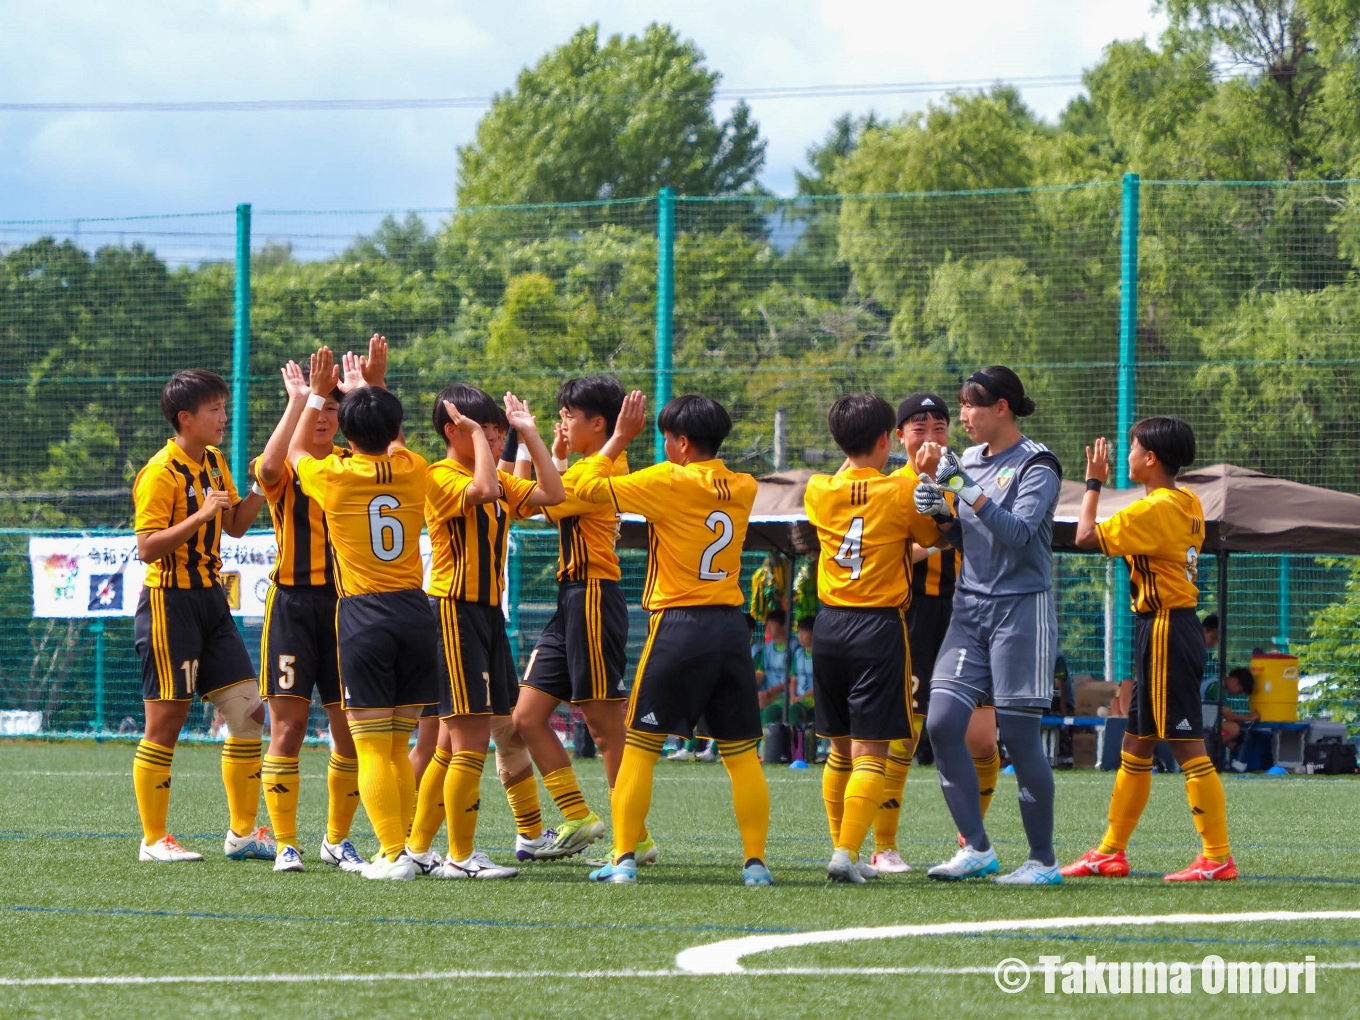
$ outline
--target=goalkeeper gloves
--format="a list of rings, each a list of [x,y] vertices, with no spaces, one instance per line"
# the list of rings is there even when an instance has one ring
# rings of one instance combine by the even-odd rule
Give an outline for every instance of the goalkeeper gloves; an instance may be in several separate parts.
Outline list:
[[[927,477],[919,481],[914,492],[914,502],[917,512],[924,516],[943,516],[949,513],[942,489]]]
[[[946,450],[939,461],[935,476],[935,480],[938,485],[952,492],[960,499],[971,507],[983,494],[980,486],[965,473],[956,456],[952,451]]]

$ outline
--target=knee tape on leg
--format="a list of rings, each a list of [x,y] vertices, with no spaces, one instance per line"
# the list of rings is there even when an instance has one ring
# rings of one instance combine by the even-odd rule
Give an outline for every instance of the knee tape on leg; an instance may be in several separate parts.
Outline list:
[[[525,744],[511,718],[498,716],[492,718],[491,731],[495,746],[496,765],[498,776],[503,785],[508,786],[532,773],[532,760]]]
[[[230,737],[247,740],[257,740],[262,738],[264,725],[262,720],[257,721],[253,716],[262,703],[257,686],[246,681],[208,694],[208,698],[222,715]]]

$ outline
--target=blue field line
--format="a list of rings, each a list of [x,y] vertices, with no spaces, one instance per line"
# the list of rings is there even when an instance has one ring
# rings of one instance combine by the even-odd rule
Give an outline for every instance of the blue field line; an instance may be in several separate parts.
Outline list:
[[[381,917],[375,918],[255,914],[240,914],[192,911],[151,910],[127,908],[69,908],[20,905],[0,905],[0,911],[15,913],[134,917],[264,922],[422,925],[452,927],[489,927],[493,928],[646,931],[686,933],[731,933],[754,934],[793,933],[808,929],[784,927],[697,925],[692,926],[582,922],[561,923],[483,919],[397,918]]]

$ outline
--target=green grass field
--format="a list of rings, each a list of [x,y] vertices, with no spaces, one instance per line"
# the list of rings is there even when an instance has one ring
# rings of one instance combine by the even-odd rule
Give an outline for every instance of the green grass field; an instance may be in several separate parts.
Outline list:
[[[688,948],[751,935],[904,924],[1191,913],[1360,909],[1360,779],[1225,779],[1234,849],[1242,881],[1168,888],[1159,875],[1189,862],[1198,848],[1179,777],[1156,776],[1151,803],[1131,849],[1135,878],[1075,882],[1053,889],[1004,889],[981,883],[935,885],[919,874],[886,878],[858,887],[830,886],[823,877],[828,846],[817,770],[769,769],[773,816],[769,858],[777,886],[750,890],[737,883],[740,853],[722,766],[660,762],[651,825],[663,854],[634,887],[594,887],[581,860],[531,866],[516,881],[372,883],[325,868],[315,857],[325,806],[324,753],[304,751],[301,826],[309,871],[276,877],[266,863],[228,863],[219,852],[225,810],[216,747],[183,745],[176,755],[171,829],[207,861],[178,867],[137,863],[130,744],[0,743],[0,855],[0,1017],[208,1017],[493,1016],[583,1018],[860,1017],[945,1013],[953,1020],[975,1017],[1350,1017],[1360,997],[1360,944],[1353,919],[1130,925],[905,937],[774,949],[744,958],[745,974],[702,977],[677,970],[676,955]],[[1211,952],[1231,961],[1318,961],[1315,995],[1209,996],[1196,973],[1192,994],[1113,997],[1045,994],[1041,975],[1013,996],[998,990],[991,970],[1009,956],[1037,967],[1039,956],[1198,962]],[[953,834],[932,769],[916,769],[907,787],[900,846],[913,864],[931,865],[951,852]],[[1101,834],[1112,775],[1083,771],[1058,775],[1057,841],[1061,858],[1076,856]],[[1024,855],[1012,778],[1004,776],[988,822],[1005,867]],[[479,845],[508,861],[512,835],[508,807],[488,768]],[[597,805],[605,798],[602,767],[581,762],[583,788]],[[361,812],[356,842],[369,853],[373,839]]]

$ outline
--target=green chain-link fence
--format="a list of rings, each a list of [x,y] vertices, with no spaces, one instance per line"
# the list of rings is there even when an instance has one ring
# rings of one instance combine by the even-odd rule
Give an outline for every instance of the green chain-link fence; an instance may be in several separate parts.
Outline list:
[[[112,220],[0,222],[0,422],[0,709],[42,710],[44,729],[77,731],[139,715],[130,619],[33,619],[28,538],[129,527],[132,475],[169,434],[157,408],[160,386],[173,371],[194,365],[219,371],[248,394],[227,442],[234,461],[257,452],[282,406],[278,365],[319,345],[358,350],[374,330],[393,344],[391,384],[407,406],[409,439],[428,454],[440,453],[427,422],[432,395],[455,378],[528,398],[546,428],[556,387],[566,376],[605,371],[651,395],[698,390],[725,402],[737,423],[723,453],[738,470],[833,466],[840,460],[825,430],[825,411],[840,393],[869,387],[894,402],[910,390],[933,389],[951,400],[968,372],[995,362],[1016,368],[1040,407],[1025,429],[1059,453],[1069,477],[1081,477],[1083,446],[1134,416],[1173,412],[1195,425],[1202,464],[1224,461],[1350,492],[1360,491],[1360,184],[1347,181],[1246,184],[1141,182],[1132,222],[1129,182],[995,192],[787,199],[673,197],[555,206],[378,213],[252,211],[248,238],[238,235],[238,212]],[[1233,556],[1228,662],[1240,664],[1253,647],[1287,646],[1303,655],[1302,671],[1333,676],[1344,702],[1360,674],[1360,574],[1351,560]],[[1109,587],[1117,621],[1127,616],[1119,577],[1099,558],[1062,554],[1056,564],[1063,643],[1072,671],[1105,674]],[[517,623],[525,652],[552,600],[552,540],[532,531],[519,533]],[[234,348],[238,246],[249,252],[249,331]],[[629,451],[634,465],[653,460],[650,435]],[[95,679],[103,678],[104,711],[94,711]],[[243,621],[253,644],[259,621]]]

